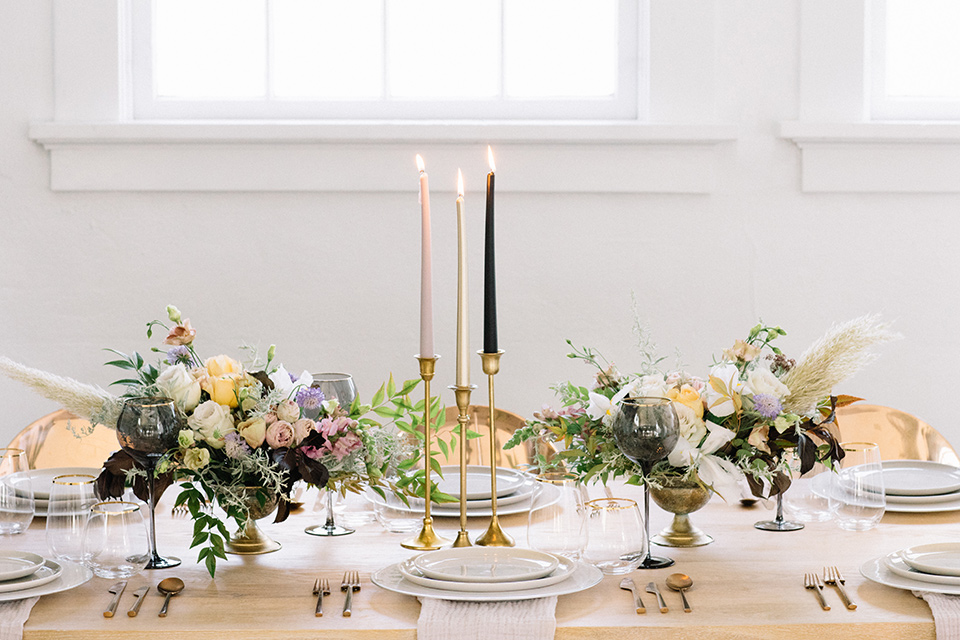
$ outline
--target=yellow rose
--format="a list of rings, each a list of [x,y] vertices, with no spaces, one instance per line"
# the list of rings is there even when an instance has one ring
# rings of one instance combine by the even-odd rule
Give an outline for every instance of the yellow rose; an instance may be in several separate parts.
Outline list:
[[[671,400],[682,404],[692,409],[698,418],[702,418],[704,411],[703,403],[699,394],[692,386],[684,384],[680,389],[672,388],[667,391],[667,397]]]
[[[266,430],[266,421],[262,418],[252,418],[237,424],[237,432],[242,436],[249,446],[255,449],[261,446],[264,442]]]
[[[211,400],[219,404],[234,408],[238,407],[237,390],[237,386],[238,378],[237,374],[227,374],[214,377],[209,377],[204,380],[202,384],[203,389],[210,395]]]
[[[205,360],[205,364],[208,374],[213,377],[222,376],[231,373],[240,373],[242,368],[239,362],[225,355],[219,355]]]

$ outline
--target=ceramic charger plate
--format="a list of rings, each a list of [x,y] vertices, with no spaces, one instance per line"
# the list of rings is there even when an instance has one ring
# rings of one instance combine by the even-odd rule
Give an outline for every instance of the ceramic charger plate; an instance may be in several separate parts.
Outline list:
[[[468,547],[446,549],[422,554],[413,558],[412,563],[424,576],[438,580],[462,582],[490,583],[511,582],[541,578],[555,571],[559,563],[558,558],[552,554],[529,549],[502,547]]]
[[[62,571],[58,577],[45,584],[39,585],[34,585],[30,588],[2,593],[0,593],[0,602],[16,600],[62,592],[79,586],[89,581],[93,574],[90,569],[76,563],[64,561],[59,561]],[[48,560],[47,564],[53,562]]]
[[[98,468],[76,467],[68,467],[66,468],[56,468],[38,469],[19,472],[0,478],[3,483],[8,484],[10,479],[14,479],[26,476],[30,478],[34,499],[49,500],[54,478],[63,475],[90,475],[97,478],[102,470]]]

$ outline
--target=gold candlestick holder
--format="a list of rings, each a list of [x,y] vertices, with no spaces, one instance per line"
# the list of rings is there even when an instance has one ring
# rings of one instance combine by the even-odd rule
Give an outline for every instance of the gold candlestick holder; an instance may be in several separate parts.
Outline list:
[[[502,349],[492,353],[478,352],[481,358],[483,371],[488,377],[489,409],[491,483],[491,504],[492,518],[487,530],[476,542],[477,545],[499,547],[513,547],[515,542],[500,526],[497,514],[496,461],[496,438],[495,415],[496,410],[494,394],[494,377],[499,371],[500,359],[504,352]]]
[[[452,547],[468,547],[473,545],[469,539],[469,534],[466,529],[467,519],[467,441],[467,425],[469,421],[469,410],[470,396],[476,385],[461,386],[456,384],[448,387],[454,391],[458,410],[458,416],[460,451],[460,528]]]
[[[431,475],[432,459],[431,426],[432,421],[431,406],[430,381],[434,378],[436,360],[439,356],[430,357],[416,356],[419,362],[421,378],[424,382],[425,392],[424,419],[425,451],[425,509],[422,529],[418,535],[401,543],[402,547],[409,549],[426,551],[438,549],[450,543],[451,541],[438,535],[433,528],[433,520],[431,516]]]

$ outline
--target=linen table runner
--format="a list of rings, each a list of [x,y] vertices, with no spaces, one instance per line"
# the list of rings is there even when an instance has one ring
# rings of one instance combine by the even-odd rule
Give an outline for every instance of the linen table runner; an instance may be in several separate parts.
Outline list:
[[[21,640],[23,633],[23,627],[29,616],[33,607],[39,599],[38,595],[37,597],[28,598],[0,603],[0,640]]]
[[[923,591],[913,591],[914,595],[925,600],[928,604],[934,616],[937,640],[960,640],[960,597]]]
[[[555,612],[557,603],[557,596],[538,599],[508,602],[466,602],[442,600],[431,598],[421,598],[421,611],[418,623],[417,640],[479,640],[484,639],[507,640],[552,640],[555,634],[556,624]]]

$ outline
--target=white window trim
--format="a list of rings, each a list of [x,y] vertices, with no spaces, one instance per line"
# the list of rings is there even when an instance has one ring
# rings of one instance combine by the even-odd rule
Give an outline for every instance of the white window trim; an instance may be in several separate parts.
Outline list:
[[[960,122],[912,122],[870,121],[869,104],[871,73],[868,59],[871,12],[875,7],[873,0],[804,0],[800,5],[800,107],[798,120],[781,122],[780,135],[798,145],[801,155],[801,185],[804,192],[890,193],[958,193],[960,189],[956,176],[960,173]]]
[[[214,121],[192,122],[132,121],[122,78],[129,73],[119,46],[130,26],[130,0],[78,3],[73,0],[53,0],[54,70],[54,120],[32,123],[29,136],[50,152],[53,191],[403,191],[416,190],[407,167],[418,152],[435,168],[431,181],[439,189],[453,190],[452,179],[440,168],[461,166],[464,170],[485,173],[483,146],[490,144],[505,148],[497,156],[503,191],[534,192],[710,193],[720,158],[719,146],[737,139],[737,127],[715,122],[715,3],[719,0],[644,0],[649,3],[650,56],[655,62],[641,82],[651,85],[646,121],[596,122],[316,122]],[[612,148],[617,150],[615,166],[609,159]]]

